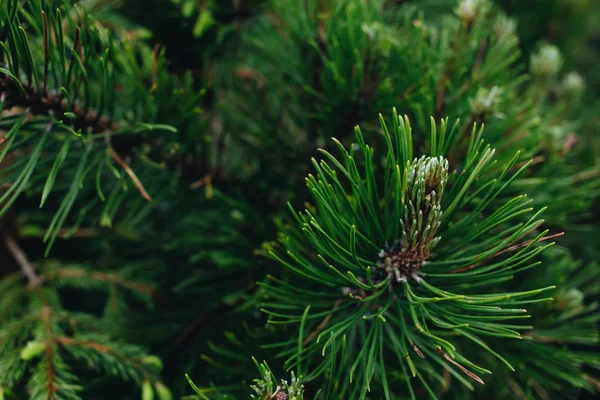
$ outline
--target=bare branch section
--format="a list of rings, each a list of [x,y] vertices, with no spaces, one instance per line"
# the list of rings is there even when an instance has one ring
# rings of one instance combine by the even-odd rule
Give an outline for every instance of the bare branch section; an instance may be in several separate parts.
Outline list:
[[[13,256],[15,260],[19,265],[23,273],[27,278],[29,282],[32,286],[37,286],[42,282],[39,276],[36,274],[34,266],[31,263],[16,241],[10,236],[5,236],[5,242],[6,246]]]

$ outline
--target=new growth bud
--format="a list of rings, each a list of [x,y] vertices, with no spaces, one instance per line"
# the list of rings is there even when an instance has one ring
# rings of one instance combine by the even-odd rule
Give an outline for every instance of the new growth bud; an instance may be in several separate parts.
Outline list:
[[[551,306],[556,309],[565,311],[574,309],[582,306],[584,299],[584,293],[576,288],[570,288],[570,289],[559,291],[559,293],[554,296],[555,300]]]
[[[581,75],[576,72],[568,72],[564,77],[561,85],[564,93],[567,98],[572,99],[578,99],[583,92],[585,88],[585,83]]]
[[[531,57],[531,62],[530,69],[533,76],[540,78],[549,78],[555,76],[563,65],[563,59],[558,48],[555,45],[545,44],[535,53]]]
[[[471,108],[472,114],[478,117],[478,118],[487,119],[495,114],[501,99],[502,89],[496,86],[495,86],[490,89],[484,88],[480,88],[477,92],[475,97],[470,99],[469,102]]]
[[[435,235],[440,224],[441,210],[441,201],[448,176],[448,161],[442,157],[423,157],[413,160],[408,169],[407,192],[406,190],[407,199],[405,207],[405,214],[402,222],[403,228],[403,234],[402,243],[404,248],[419,249],[422,254],[429,254],[430,249],[440,240]]]
[[[497,20],[494,26],[493,31],[496,37],[500,40],[502,40],[510,36],[515,34],[517,25],[516,21],[514,19],[504,16],[500,16]]]
[[[486,0],[462,0],[458,6],[454,10],[456,14],[462,21],[468,25],[471,25],[475,20],[479,16],[484,13],[488,5]]]
[[[38,341],[29,341],[24,348],[21,349],[20,358],[25,361],[29,361],[37,357],[42,354],[45,348],[44,344]]]
[[[402,238],[393,245],[381,251],[379,255],[379,266],[399,282],[405,281],[410,277],[417,279],[417,273],[430,255],[431,251],[440,239],[436,234],[441,222],[441,201],[448,178],[448,161],[442,157],[423,157],[416,159],[408,166],[405,199],[405,212],[401,221],[402,233]]]

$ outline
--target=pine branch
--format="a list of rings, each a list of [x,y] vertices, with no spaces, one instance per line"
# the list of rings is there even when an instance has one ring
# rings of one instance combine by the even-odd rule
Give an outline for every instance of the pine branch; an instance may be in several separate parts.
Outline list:
[[[119,171],[112,165],[113,161],[123,168],[143,197],[150,202],[150,196],[136,173],[116,152],[113,146],[123,149],[131,144],[128,136],[154,129],[174,130],[170,126],[141,123],[143,117],[152,115],[152,104],[145,109],[124,111],[120,107],[149,96],[153,89],[144,86],[144,73],[136,56],[153,57],[154,63],[149,75],[156,76],[164,64],[157,60],[158,54],[141,53],[134,55],[126,51],[127,43],[95,27],[94,21],[84,12],[77,20],[86,24],[75,27],[72,42],[66,37],[62,13],[66,11],[65,3],[59,0],[51,5],[39,0],[33,0],[23,4],[13,1],[3,3],[0,12],[4,17],[1,28],[4,50],[1,55],[6,63],[0,74],[0,104],[4,112],[0,124],[7,132],[3,139],[2,156],[15,154],[21,149],[32,153],[24,168],[3,170],[2,179],[10,185],[0,200],[7,201],[0,210],[0,216],[14,203],[27,186],[45,181],[41,202],[43,206],[55,187],[65,187],[64,180],[72,180],[44,238],[48,243],[48,252],[77,199],[86,195],[84,188],[96,188],[97,195],[105,204],[101,219],[101,225],[110,225],[112,217],[108,216],[108,208],[114,201],[106,201],[102,188],[106,182],[114,188],[121,185]],[[44,175],[36,173],[46,161],[52,165]],[[66,167],[79,157],[79,165],[68,172]],[[90,184],[84,186],[83,179],[92,175]],[[21,24],[23,19],[31,26],[26,31]],[[47,156],[55,151],[61,156],[55,158]],[[104,173],[105,167],[111,170],[111,174]],[[113,197],[121,194],[113,190]]]
[[[485,148],[478,135],[472,136],[459,173],[448,171],[448,165],[441,154],[449,145],[445,122],[440,132],[432,128],[428,146],[435,157],[423,157],[410,161],[412,138],[408,119],[394,115],[394,126],[391,134],[382,121],[388,147],[385,179],[377,183],[373,152],[357,128],[356,138],[364,163],[359,169],[349,151],[337,143],[342,156],[339,160],[324,150],[326,161],[314,162],[318,177],[308,176],[307,185],[315,195],[316,209],[296,216],[305,235],[288,228],[281,242],[287,254],[280,250],[271,254],[284,266],[320,287],[322,291],[302,286],[293,287],[283,282],[273,283],[265,287],[265,293],[277,301],[265,303],[263,308],[273,324],[300,324],[300,336],[306,331],[320,330],[317,341],[300,349],[287,360],[288,367],[299,366],[319,350],[326,358],[315,366],[315,379],[324,370],[322,365],[351,363],[350,375],[356,370],[365,381],[367,392],[372,379],[377,375],[385,393],[391,390],[387,383],[388,366],[381,361],[365,361],[366,354],[377,354],[380,348],[398,354],[398,359],[413,377],[432,360],[447,367],[453,366],[476,382],[484,383],[477,373],[491,372],[466,359],[444,338],[443,329],[480,343],[479,335],[508,338],[521,338],[519,331],[528,327],[502,323],[503,320],[523,318],[525,310],[514,306],[539,300],[525,300],[551,288],[498,294],[481,294],[471,291],[470,287],[490,287],[497,279],[534,266],[522,263],[545,249],[537,246],[545,232],[524,243],[523,237],[540,227],[535,215],[517,228],[494,230],[499,221],[509,221],[527,210],[517,197],[488,216],[476,216],[484,207],[465,213],[460,210],[469,207],[469,186],[491,162],[493,151]],[[335,340],[342,334],[360,342],[362,349],[343,354],[335,351],[343,345]],[[469,260],[479,260],[486,267],[473,275],[468,268],[458,274],[455,282],[445,272],[467,267]],[[490,191],[475,203],[485,205],[509,185],[491,180],[499,189]],[[517,253],[493,264],[490,257],[505,250]],[[422,360],[418,362],[404,356],[407,346],[412,347]],[[337,297],[338,307],[331,308],[330,296]],[[472,244],[473,238],[481,235],[480,244]],[[351,297],[343,306],[340,302],[344,295]],[[516,158],[503,167],[509,171]],[[311,310],[298,315],[309,303]],[[455,287],[462,287],[464,292],[454,293]],[[344,374],[343,370],[333,370],[333,374]],[[352,388],[346,384],[340,393]],[[489,349],[501,360],[506,360]],[[435,253],[432,262],[427,259]]]
[[[82,280],[89,277],[78,271],[66,268],[66,282],[61,283],[59,279],[51,274],[43,274],[44,279],[35,287],[22,291],[18,297],[11,296],[6,299],[11,300],[14,311],[0,327],[0,375],[7,374],[0,381],[9,388],[19,392],[24,378],[28,380],[27,388],[32,399],[81,399],[79,393],[83,388],[74,384],[80,374],[74,375],[72,371],[78,371],[84,365],[103,372],[108,375],[119,376],[124,380],[133,379],[141,386],[149,381],[164,400],[169,390],[160,382],[158,375],[162,367],[162,362],[155,356],[147,354],[143,348],[114,338],[106,332],[112,329],[106,326],[109,320],[101,320],[90,314],[76,314],[62,308],[57,288],[66,286],[69,277],[74,287],[85,286]],[[101,273],[93,273],[92,279],[102,280],[106,284],[122,286],[135,291],[146,292],[148,287]],[[5,365],[4,359],[15,360]],[[0,289],[4,282],[0,280]],[[11,373],[10,368],[16,371]]]
[[[64,267],[44,274],[44,278],[47,280],[54,280],[58,281],[63,280],[66,282],[79,282],[83,278],[94,280],[107,284],[118,286],[141,293],[150,297],[152,297],[155,292],[155,290],[152,286],[125,279],[118,273],[107,273],[88,271],[83,269]]]
[[[304,396],[304,386],[302,382],[302,377],[297,377],[293,371],[291,373],[291,380],[289,384],[286,380],[281,380],[281,383],[278,383],[275,376],[266,362],[259,363],[254,357],[253,361],[259,372],[261,378],[254,379],[251,388],[254,393],[249,396],[253,399],[262,400],[303,400]],[[186,374],[186,378],[189,384],[196,394],[200,395],[200,399],[208,399],[207,394],[216,391],[212,388],[208,389],[202,389],[196,386],[190,377]],[[217,392],[221,392],[217,387]]]
[[[51,117],[58,121],[68,121],[74,131],[94,133],[112,132],[120,130],[119,125],[106,116],[102,116],[98,111],[91,109],[86,110],[86,106],[75,103],[71,107],[62,93],[52,91],[48,91],[46,87],[40,93],[34,87],[18,84],[11,78],[5,74],[0,75],[0,102],[5,110],[9,110],[14,107],[19,107],[29,112],[31,116],[43,116],[49,118]]]

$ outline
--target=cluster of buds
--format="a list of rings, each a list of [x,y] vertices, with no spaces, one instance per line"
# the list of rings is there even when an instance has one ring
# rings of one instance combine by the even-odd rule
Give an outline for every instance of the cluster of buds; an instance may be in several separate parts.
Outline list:
[[[300,378],[296,377],[293,371],[291,373],[291,382],[289,385],[286,380],[282,380],[282,384],[286,392],[287,398],[285,399],[294,400],[302,400],[304,393],[304,386]]]
[[[538,78],[547,79],[556,75],[559,71],[563,63],[563,59],[558,48],[555,45],[545,44],[535,53],[531,57],[530,69],[533,76]]]
[[[261,379],[254,379],[254,385],[250,386],[257,395],[250,395],[251,399],[262,400],[303,400],[304,392],[304,386],[301,378],[295,376],[294,372],[291,373],[291,383],[289,383],[285,380],[281,380],[280,384],[277,383],[270,369],[266,363],[258,364],[254,358],[255,365],[257,365],[261,374]]]
[[[387,274],[398,282],[406,281],[410,277],[419,280],[417,273],[429,257],[432,249],[439,242],[440,238],[435,236],[441,223],[441,202],[445,186],[448,179],[448,161],[442,157],[423,157],[416,159],[408,166],[405,199],[405,212],[401,221],[402,238],[391,247],[387,247],[379,253],[379,267],[385,270]]]

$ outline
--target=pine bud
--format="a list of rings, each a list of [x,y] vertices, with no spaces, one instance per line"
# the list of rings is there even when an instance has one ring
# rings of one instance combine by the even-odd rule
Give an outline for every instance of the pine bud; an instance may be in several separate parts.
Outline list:
[[[571,310],[578,307],[582,305],[584,300],[584,294],[579,289],[575,288],[570,289],[561,291],[555,296],[554,307],[560,310]]]
[[[460,4],[455,8],[455,13],[462,21],[468,25],[471,25],[479,15],[483,14],[487,5],[486,0],[462,0]]]
[[[572,128],[570,124],[566,123],[562,123],[548,127],[548,132],[553,141],[558,148],[562,144],[570,132]]]
[[[497,20],[493,28],[493,31],[498,40],[502,40],[506,38],[515,34],[517,25],[516,21],[514,19],[504,16],[500,16]]]
[[[530,68],[533,76],[541,78],[547,78],[555,76],[560,69],[563,63],[563,59],[558,48],[555,45],[545,44],[535,53],[531,57],[531,63]]]
[[[478,89],[475,97],[470,99],[469,102],[471,109],[473,115],[483,119],[487,119],[495,114],[501,99],[502,89],[494,85],[491,89],[483,88]]]
[[[384,269],[390,277],[394,277],[397,282],[405,281],[410,277],[417,278],[416,274],[430,255],[431,250],[440,239],[435,236],[441,223],[441,202],[445,186],[448,179],[448,161],[442,157],[423,157],[414,160],[408,167],[405,197],[405,212],[401,222],[402,238],[391,247],[387,247],[379,253],[379,267]]]
[[[585,83],[581,75],[576,72],[568,72],[564,77],[561,85],[564,93],[567,98],[572,99],[576,99],[580,97],[583,92],[585,88]]]
[[[33,359],[42,354],[45,348],[44,344],[38,341],[29,341],[24,348],[21,349],[20,355],[21,359],[25,361],[29,361]]]
[[[448,176],[448,161],[442,157],[423,157],[413,160],[408,169],[407,192],[407,211],[403,219],[404,233],[407,237],[416,236],[416,242],[404,242],[402,247],[422,250],[427,253],[441,222],[441,201]],[[427,235],[422,234],[427,230]],[[415,221],[417,225],[415,230]]]
[[[289,400],[303,400],[304,386],[301,380],[301,377],[296,377],[293,371],[291,373],[291,384],[288,386],[287,381],[283,381],[284,386],[288,394]]]

